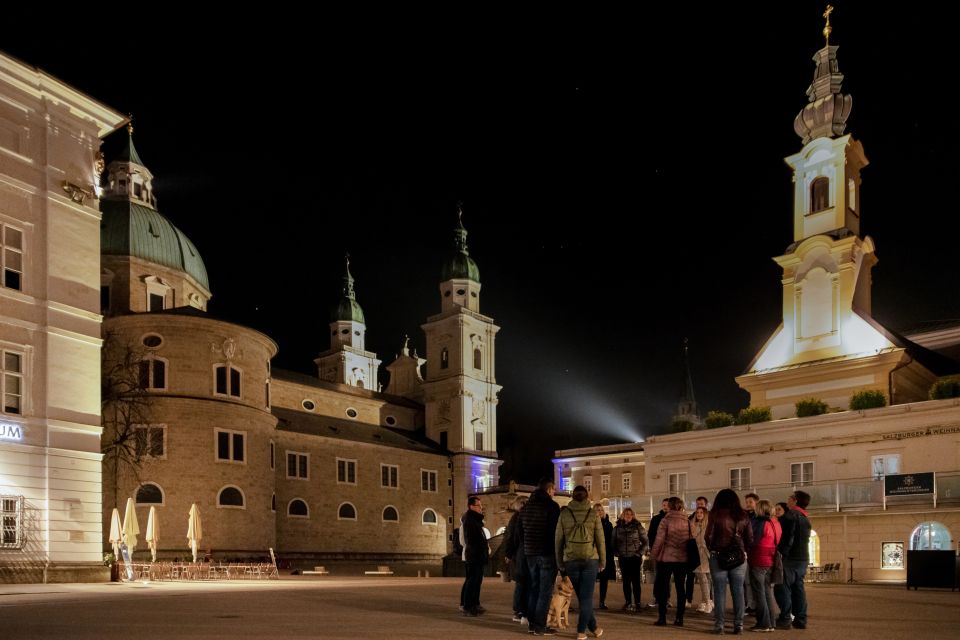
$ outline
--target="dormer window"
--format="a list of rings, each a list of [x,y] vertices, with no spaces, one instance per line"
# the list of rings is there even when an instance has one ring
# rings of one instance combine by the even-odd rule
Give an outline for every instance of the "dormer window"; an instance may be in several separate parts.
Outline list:
[[[829,208],[829,187],[830,183],[828,178],[824,177],[818,177],[812,183],[810,189],[810,213],[820,212]]]

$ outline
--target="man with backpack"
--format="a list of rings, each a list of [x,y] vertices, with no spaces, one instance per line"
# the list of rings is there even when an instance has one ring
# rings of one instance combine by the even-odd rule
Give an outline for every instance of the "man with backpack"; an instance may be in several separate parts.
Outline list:
[[[579,601],[578,629],[578,640],[586,640],[586,632],[588,628],[598,639],[604,632],[599,628],[593,613],[593,594],[598,572],[603,570],[606,558],[604,534],[600,519],[588,500],[588,493],[585,487],[577,485],[572,494],[572,501],[560,511],[555,534],[555,548],[558,567],[570,578]]]

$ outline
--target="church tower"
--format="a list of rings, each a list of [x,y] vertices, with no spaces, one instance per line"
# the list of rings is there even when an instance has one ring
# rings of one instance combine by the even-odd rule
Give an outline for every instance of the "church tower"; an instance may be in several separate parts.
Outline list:
[[[457,518],[465,510],[468,494],[499,484],[499,461],[496,457],[496,414],[497,396],[501,388],[495,380],[494,341],[499,329],[492,318],[480,314],[479,296],[481,288],[478,266],[469,255],[466,242],[467,232],[462,223],[462,209],[454,235],[454,246],[442,267],[440,284],[441,312],[433,316],[422,326],[426,335],[427,353],[426,378],[423,384],[427,436],[452,453],[454,513]]]
[[[703,427],[703,421],[698,413],[694,392],[688,354],[688,341],[685,337],[683,348],[683,377],[680,397],[672,421],[673,428],[682,430],[699,429]]]
[[[891,403],[923,399],[935,376],[906,352],[907,345],[871,318],[871,271],[877,261],[873,239],[860,235],[861,170],[868,165],[861,143],[845,132],[853,98],[841,92],[842,75],[838,67],[837,46],[829,44],[831,7],[826,11],[825,46],[814,55],[814,80],[806,92],[810,102],[796,115],[794,129],[804,144],[799,152],[785,159],[793,174],[794,236],[784,255],[773,258],[782,269],[783,309],[781,325],[753,360],[747,372],[736,379],[739,385],[751,394],[751,406],[770,406],[774,419],[794,416],[797,400],[814,397],[823,400],[833,409],[846,410],[852,393],[863,390],[881,390]]]
[[[377,373],[381,361],[376,358],[376,354],[365,350],[365,337],[366,327],[363,311],[356,299],[354,288],[354,280],[349,268],[349,254],[345,259],[342,295],[337,305],[332,309],[330,326],[330,349],[320,354],[314,361],[318,367],[318,374],[321,380],[379,391]]]

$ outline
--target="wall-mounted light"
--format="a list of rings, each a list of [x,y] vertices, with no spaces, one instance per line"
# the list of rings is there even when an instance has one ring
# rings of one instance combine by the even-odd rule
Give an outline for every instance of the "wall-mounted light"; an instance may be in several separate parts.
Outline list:
[[[63,181],[62,186],[63,189],[74,203],[83,204],[85,199],[92,197],[93,193],[92,190],[88,190],[68,181]]]
[[[652,474],[651,477],[651,479],[660,479],[661,476],[658,474]]]

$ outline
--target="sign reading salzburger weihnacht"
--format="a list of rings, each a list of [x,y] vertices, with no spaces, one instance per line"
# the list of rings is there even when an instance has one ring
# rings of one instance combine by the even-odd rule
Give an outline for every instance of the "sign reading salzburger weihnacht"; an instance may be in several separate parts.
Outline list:
[[[889,475],[885,476],[884,481],[885,487],[885,496],[906,496],[928,494],[934,493],[934,472],[926,472],[924,473]]]

